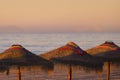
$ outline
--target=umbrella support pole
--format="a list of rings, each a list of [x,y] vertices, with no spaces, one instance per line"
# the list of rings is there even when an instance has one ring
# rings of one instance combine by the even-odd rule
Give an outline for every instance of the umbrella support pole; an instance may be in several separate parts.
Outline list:
[[[21,80],[21,75],[20,66],[18,66],[18,80]]]
[[[107,67],[108,71],[107,69],[107,80],[110,80],[110,62],[108,62]]]
[[[68,80],[72,80],[72,66],[70,64],[68,67]]]

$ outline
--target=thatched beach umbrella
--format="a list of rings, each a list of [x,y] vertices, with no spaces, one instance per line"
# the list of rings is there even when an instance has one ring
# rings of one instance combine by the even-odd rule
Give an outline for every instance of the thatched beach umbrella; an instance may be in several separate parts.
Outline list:
[[[14,45],[10,46],[11,47],[0,54],[0,58],[1,62],[2,62],[7,65],[16,65],[18,68],[18,80],[21,80],[21,77],[20,66],[37,65],[43,66],[48,68],[52,68],[53,67],[53,63],[38,56],[29,51],[22,46],[17,44],[18,45]]]
[[[71,42],[69,42],[65,45],[56,49],[50,51],[39,55],[41,56],[39,57],[42,57],[48,60],[52,59],[53,58],[63,57],[66,56],[70,55],[74,53],[78,54],[78,53],[82,53],[80,54],[81,56],[85,54],[84,53],[79,46],[74,43],[70,41]],[[81,51],[82,52],[80,52],[80,51]]]
[[[47,60],[44,59],[34,54],[26,49],[22,46],[17,44],[18,45],[14,45],[10,46],[10,48],[1,53],[0,54],[0,60],[2,60],[2,61],[7,63],[10,64],[22,64],[20,65],[24,64],[22,65],[31,64],[38,64],[47,65],[51,65],[52,63]]]
[[[54,61],[58,61],[62,63],[70,63],[75,64],[86,65],[90,65],[91,67],[91,64],[95,65],[99,65],[100,64],[101,66],[102,62],[101,61],[94,57],[89,54],[83,50],[76,44],[75,43],[70,41],[71,42],[69,42],[65,45],[63,46],[48,52],[43,54],[40,54],[40,56],[46,59]]]
[[[120,60],[120,47],[113,42],[109,41],[106,41],[106,42],[96,47],[86,50],[86,52],[93,55],[101,58],[108,61],[111,60],[109,61]]]
[[[73,42],[68,42],[67,44],[61,47],[56,49],[44,54],[41,54],[40,56],[47,59],[52,59],[54,61],[58,61],[62,63],[78,64],[83,65],[90,65],[91,67],[91,64],[95,65],[99,65],[100,64],[101,66],[102,62],[98,60],[94,57],[90,55],[79,47],[78,45]]]
[[[69,69],[68,80],[71,80],[72,72],[72,65],[80,65],[89,66],[93,67],[93,66],[97,67],[98,66],[102,66],[102,62],[98,60],[94,57],[90,55],[79,47],[78,45],[73,42],[68,42],[67,44],[61,47],[46,53],[40,55],[40,56],[49,60],[51,60],[55,62],[65,64],[69,64]]]
[[[106,41],[106,42],[98,46],[87,50],[88,53],[93,55],[106,62],[107,62],[108,66],[107,73],[107,80],[110,80],[110,66],[111,62],[115,62],[120,60],[120,47],[113,42],[109,41]]]

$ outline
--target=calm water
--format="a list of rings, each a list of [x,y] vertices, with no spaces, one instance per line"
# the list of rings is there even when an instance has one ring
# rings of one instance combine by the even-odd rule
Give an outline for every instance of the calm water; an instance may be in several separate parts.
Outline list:
[[[114,42],[118,45],[120,46],[120,33],[82,33],[76,34],[70,33],[64,34],[60,34],[56,33],[58,34],[0,34],[0,52],[4,51],[5,49],[9,48],[10,45],[15,44],[20,44],[24,46],[27,49],[36,54],[40,54],[45,52],[56,48],[61,46],[65,44],[69,41],[72,41],[79,45],[82,49],[86,50],[87,49],[98,45],[105,42],[103,41],[105,41],[109,40]],[[67,80],[68,70],[68,66],[64,65],[55,65],[53,69],[43,69],[42,67],[38,66],[21,67],[22,80]],[[96,70],[87,67],[77,66],[73,66],[72,69],[72,76],[73,80],[106,80],[107,70],[107,65],[105,64],[100,70],[94,69]],[[0,80],[18,80],[17,68],[15,66],[13,67],[9,67],[9,75],[6,75],[7,70],[0,70]],[[120,80],[120,66],[118,65],[111,65],[111,80]]]
[[[20,44],[24,46],[26,48],[32,52],[36,54],[40,54],[45,52],[56,48],[66,44],[68,41],[72,41],[79,45],[81,48],[85,50],[89,48],[93,47],[102,43],[105,41],[109,40],[114,42],[118,45],[120,46],[120,33],[77,33],[79,34],[75,33],[70,33],[62,34],[56,33],[54,34],[0,34],[0,52],[1,52],[8,48],[10,45],[15,44]]]

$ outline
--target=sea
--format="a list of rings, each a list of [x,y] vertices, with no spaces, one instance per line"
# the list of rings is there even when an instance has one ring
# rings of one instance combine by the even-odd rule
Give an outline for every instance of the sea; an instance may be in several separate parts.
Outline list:
[[[112,41],[119,46],[120,46],[120,33],[21,33],[9,34],[11,33],[3,34],[4,33],[0,34],[0,52],[2,52],[7,49],[12,45],[15,44],[19,44],[23,46],[23,47],[37,55],[42,54],[46,52],[57,48],[62,46],[66,44],[70,41],[72,41],[78,45],[78,46],[84,50],[97,46],[105,42],[106,41]],[[10,66],[7,70],[1,69],[0,70],[0,80],[64,80],[68,80],[69,70],[69,66],[67,65],[59,64],[55,64],[53,68],[51,69],[47,69],[43,67],[39,66],[23,66],[20,68],[21,72],[21,79],[19,77],[18,70],[17,66]],[[95,67],[79,66],[75,66],[75,65],[71,67],[72,69],[71,73],[72,77],[72,79],[70,80],[120,80],[120,64],[119,62],[117,63],[111,63],[109,69],[107,63],[106,63],[101,67],[99,68]],[[108,79],[108,70],[110,70],[110,74],[109,78],[111,79]]]
[[[36,54],[41,54],[54,49],[62,46],[66,44],[70,41],[74,42],[75,43],[81,48],[84,50],[94,47],[103,43],[106,41],[112,41],[119,46],[120,46],[120,33],[18,33],[12,34],[14,33],[10,34],[11,33],[7,34],[2,34],[4,33],[0,34],[0,52],[2,52],[7,49],[12,45],[15,44],[19,44],[21,45],[32,52]]]

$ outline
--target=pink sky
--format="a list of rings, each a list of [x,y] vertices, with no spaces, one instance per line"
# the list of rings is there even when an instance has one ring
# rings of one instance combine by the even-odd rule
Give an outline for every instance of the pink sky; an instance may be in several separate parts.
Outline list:
[[[120,30],[120,0],[0,0],[0,32],[119,32]]]

